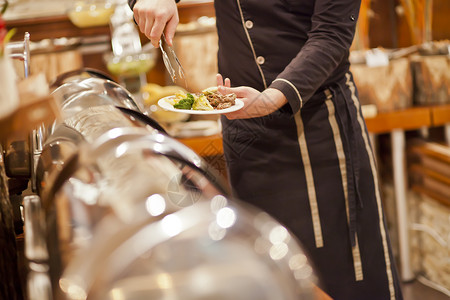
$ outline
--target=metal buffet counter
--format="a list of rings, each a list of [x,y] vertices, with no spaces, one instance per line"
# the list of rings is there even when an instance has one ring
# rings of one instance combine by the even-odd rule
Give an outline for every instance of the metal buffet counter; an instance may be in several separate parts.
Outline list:
[[[298,241],[282,226],[270,216],[231,197],[224,180],[194,151],[179,141],[170,137],[159,124],[142,112],[128,91],[121,86],[93,72],[71,73],[59,77],[59,84],[51,94],[60,107],[61,117],[48,126],[43,126],[34,132],[33,138],[36,142],[32,160],[36,162],[30,173],[36,185],[33,194],[23,197],[25,228],[24,250],[28,271],[26,279],[28,299],[269,299],[329,299],[320,289],[312,268]]]

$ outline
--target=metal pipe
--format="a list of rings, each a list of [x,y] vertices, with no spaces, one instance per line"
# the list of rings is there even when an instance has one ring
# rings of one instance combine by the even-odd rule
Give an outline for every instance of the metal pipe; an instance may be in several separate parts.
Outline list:
[[[450,123],[446,123],[448,124],[445,124],[444,128],[445,132],[445,139],[448,146],[450,146]]]
[[[400,271],[402,280],[407,282],[415,278],[411,268],[410,257],[408,215],[407,196],[407,181],[405,169],[405,136],[404,131],[400,129],[396,129],[391,132],[392,157],[393,163],[394,187],[397,212],[397,225],[399,245],[400,261]]]
[[[29,32],[25,32],[24,39],[24,47],[23,55],[24,65],[24,75],[26,79],[30,74],[30,34]]]

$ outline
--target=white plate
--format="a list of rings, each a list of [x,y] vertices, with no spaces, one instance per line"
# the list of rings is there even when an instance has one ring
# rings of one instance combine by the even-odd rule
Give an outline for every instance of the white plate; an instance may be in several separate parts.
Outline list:
[[[172,104],[166,100],[175,98],[175,96],[169,96],[163,98],[158,101],[158,105],[162,108],[166,110],[180,113],[193,114],[199,115],[220,114],[224,114],[232,112],[241,109],[244,105],[243,101],[238,99],[235,99],[235,105],[225,109],[217,110],[206,111],[200,110],[192,110],[180,109],[174,108]]]

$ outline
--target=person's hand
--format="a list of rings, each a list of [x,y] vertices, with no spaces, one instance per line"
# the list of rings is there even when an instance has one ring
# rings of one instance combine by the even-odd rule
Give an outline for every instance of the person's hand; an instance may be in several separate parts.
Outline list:
[[[230,81],[227,77],[224,81],[222,77],[219,73],[217,76],[217,84],[219,92],[223,94],[228,94],[233,93],[237,95],[235,96],[244,102],[244,107],[237,111],[225,114],[228,119],[245,119],[265,116],[276,111],[277,110],[287,103],[287,100],[282,92],[276,89],[269,88],[261,92],[251,87],[243,86],[232,88],[230,86]]]
[[[174,0],[138,0],[133,8],[134,18],[139,27],[140,31],[144,33],[150,40],[153,45],[157,48],[159,47],[159,41],[164,31],[168,44],[172,46],[172,43],[176,28],[179,21],[178,12],[176,4]]]

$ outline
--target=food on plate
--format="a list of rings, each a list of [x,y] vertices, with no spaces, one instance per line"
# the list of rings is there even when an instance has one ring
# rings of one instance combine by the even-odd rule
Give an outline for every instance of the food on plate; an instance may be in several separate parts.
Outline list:
[[[180,100],[176,103],[173,106],[178,109],[191,109],[195,101],[195,99],[193,95],[189,93],[187,93],[186,97]]]
[[[202,95],[202,96],[197,97],[196,101],[193,103],[192,108],[194,110],[214,110],[214,108],[210,103],[206,97],[207,96]]]
[[[148,106],[152,105],[156,105],[159,99],[169,96],[171,96],[177,93],[187,93],[187,91],[182,88],[182,87],[174,85],[168,86],[163,86],[153,83],[147,83],[147,84],[142,87],[141,86],[141,91],[144,102],[144,104]]]
[[[173,107],[177,109],[198,110],[208,111],[225,109],[235,105],[236,94],[231,94],[223,95],[219,93],[217,87],[212,87],[204,90],[200,93],[195,93],[195,94],[180,92],[176,93],[174,97],[169,100]]]
[[[225,109],[230,107],[235,104],[236,95],[234,93],[225,95],[220,94],[217,90],[217,88],[210,88],[203,91],[203,92],[211,105],[212,106],[216,109],[220,110],[221,109]]]
[[[144,107],[151,115],[155,120],[163,124],[172,124],[178,122],[186,121],[189,117],[189,115],[179,112],[169,111],[159,107],[157,104],[158,100],[165,97],[172,96],[176,93],[180,91],[184,93],[188,92],[181,87],[173,85],[169,86],[163,86],[153,83],[149,83],[141,87],[141,91],[143,100]]]

